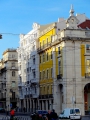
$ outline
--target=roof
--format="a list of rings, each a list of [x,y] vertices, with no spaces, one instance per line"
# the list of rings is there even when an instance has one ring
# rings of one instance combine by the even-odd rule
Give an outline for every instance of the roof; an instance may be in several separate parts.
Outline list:
[[[78,27],[81,27],[83,29],[90,28],[90,20],[87,20],[78,25]]]

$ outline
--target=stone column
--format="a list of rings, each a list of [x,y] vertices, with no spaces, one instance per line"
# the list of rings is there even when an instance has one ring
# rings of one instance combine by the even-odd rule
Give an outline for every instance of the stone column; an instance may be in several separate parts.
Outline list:
[[[48,112],[48,101],[46,99],[46,109]]]

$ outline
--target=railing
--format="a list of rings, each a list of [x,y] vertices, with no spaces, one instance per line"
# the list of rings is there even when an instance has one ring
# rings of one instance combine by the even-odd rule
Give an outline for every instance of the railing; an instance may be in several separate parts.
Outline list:
[[[18,100],[18,98],[10,98],[10,101],[13,102],[19,101]]]
[[[39,99],[42,99],[53,98],[53,94],[48,94],[44,95],[39,95]]]
[[[37,82],[36,78],[32,79],[31,80],[31,84],[36,83],[37,83]]]
[[[37,50],[38,53],[41,52],[46,49],[54,45],[59,43],[61,41],[59,40],[61,37],[61,35],[56,36],[58,35],[52,37],[55,37],[52,39],[52,43],[51,41],[46,44],[44,44],[44,45],[39,47]]]
[[[0,98],[0,101],[6,101],[6,98]]]

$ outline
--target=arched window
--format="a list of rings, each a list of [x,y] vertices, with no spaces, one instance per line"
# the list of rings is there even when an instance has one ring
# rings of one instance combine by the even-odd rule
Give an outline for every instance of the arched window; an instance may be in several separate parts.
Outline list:
[[[15,76],[15,71],[12,71],[12,76]]]

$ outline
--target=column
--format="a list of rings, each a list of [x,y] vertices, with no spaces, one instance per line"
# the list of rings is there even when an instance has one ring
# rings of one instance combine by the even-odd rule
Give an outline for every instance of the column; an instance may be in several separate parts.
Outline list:
[[[46,99],[46,109],[48,112],[48,101]]]
[[[34,98],[33,101],[33,113],[35,111],[35,107]]]

